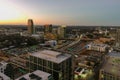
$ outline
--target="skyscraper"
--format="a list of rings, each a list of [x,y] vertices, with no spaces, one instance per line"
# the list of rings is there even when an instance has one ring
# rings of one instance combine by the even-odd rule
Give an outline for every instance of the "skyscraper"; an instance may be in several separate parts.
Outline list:
[[[65,36],[65,31],[66,33],[65,29],[66,27],[67,26],[63,25],[59,27],[58,28],[58,32],[59,38],[64,38]]]
[[[33,20],[32,19],[28,19],[28,32],[29,34],[33,34],[34,32],[34,27]]]
[[[52,25],[51,24],[48,24],[44,25],[44,32],[47,33],[51,33],[52,31]]]

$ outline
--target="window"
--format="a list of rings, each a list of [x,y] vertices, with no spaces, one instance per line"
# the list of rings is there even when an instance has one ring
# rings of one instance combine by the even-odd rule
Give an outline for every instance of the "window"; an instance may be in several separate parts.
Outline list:
[[[43,66],[47,66],[47,61],[45,60],[43,60]]]
[[[38,66],[39,71],[40,70],[44,70],[42,68],[42,66]]]
[[[53,69],[58,70],[59,72],[60,68],[60,65],[56,63],[53,63]]]
[[[52,68],[52,62],[48,61],[48,65],[47,66],[48,68]]]
[[[37,57],[34,57],[34,63],[37,63]]]
[[[39,58],[38,60],[38,64],[41,65],[43,65],[43,60]]]

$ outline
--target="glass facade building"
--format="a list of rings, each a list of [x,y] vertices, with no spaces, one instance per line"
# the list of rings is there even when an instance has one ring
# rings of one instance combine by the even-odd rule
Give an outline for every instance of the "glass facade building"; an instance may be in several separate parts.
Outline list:
[[[37,70],[41,70],[48,73],[52,74],[52,75],[54,78],[54,80],[72,80],[72,60],[71,55],[67,54],[68,55],[64,54],[59,54],[54,56],[52,53],[52,51],[41,51],[43,52],[39,52],[36,54],[40,54],[38,56],[34,55],[34,53],[29,56],[29,60],[28,64],[27,64],[31,72],[32,71],[39,69]],[[46,56],[45,52],[48,54]]]

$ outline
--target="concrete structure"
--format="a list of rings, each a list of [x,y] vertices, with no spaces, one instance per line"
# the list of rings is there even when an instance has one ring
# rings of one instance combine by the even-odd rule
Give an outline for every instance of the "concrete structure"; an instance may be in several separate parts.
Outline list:
[[[0,73],[0,80],[11,80],[9,77],[2,73]]]
[[[110,52],[112,53],[108,53],[110,54],[105,57],[105,62],[102,67],[100,71],[99,80],[120,80],[120,52]]]
[[[105,52],[108,47],[108,45],[104,44],[97,43],[99,44],[97,44],[92,42],[92,43],[89,44],[85,47],[89,50],[93,50],[103,52]]]
[[[51,74],[38,70],[35,71],[31,73],[28,73],[14,80],[53,80],[53,76],[52,78]]]
[[[72,75],[72,59],[70,54],[67,54],[59,52],[48,50],[43,50],[41,51],[35,52],[30,54],[29,59],[28,66],[31,71],[36,70],[38,69],[49,73],[53,75],[52,76],[54,77],[54,80],[70,80],[74,79],[72,77],[73,73]]]
[[[30,34],[34,34],[35,33],[34,24],[32,19],[28,19],[28,33]]]
[[[7,63],[3,61],[1,61],[0,64],[0,73],[4,73],[4,71],[6,68],[8,63]]]

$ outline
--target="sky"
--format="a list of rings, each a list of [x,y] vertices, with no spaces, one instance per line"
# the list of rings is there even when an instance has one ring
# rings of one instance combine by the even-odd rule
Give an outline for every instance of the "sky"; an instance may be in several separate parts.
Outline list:
[[[120,0],[0,0],[0,24],[13,24],[17,25],[21,24],[26,25],[28,19],[33,19],[34,23],[34,24],[39,25],[47,24],[64,25],[83,25],[87,26],[91,25],[104,26],[120,26]]]

